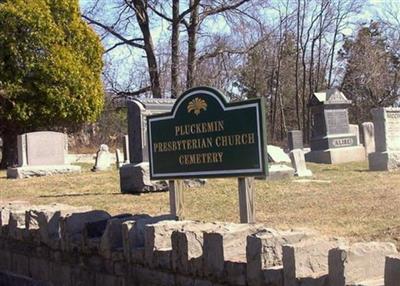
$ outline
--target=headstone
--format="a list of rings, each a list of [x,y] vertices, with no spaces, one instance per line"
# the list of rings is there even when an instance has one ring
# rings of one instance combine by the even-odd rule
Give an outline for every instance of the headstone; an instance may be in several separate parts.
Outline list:
[[[295,170],[295,174],[293,175],[300,177],[308,177],[312,176],[312,174],[311,170],[307,169],[306,165],[305,160],[304,152],[300,149],[293,149],[295,150],[290,151],[289,155],[292,162],[292,166],[293,166]]]
[[[363,130],[364,146],[366,151],[366,155],[368,158],[368,154],[375,152],[375,141],[374,130],[374,126],[373,122],[363,122],[362,125]]]
[[[289,151],[296,149],[303,149],[303,134],[301,130],[292,130],[288,132],[288,147]]]
[[[124,159],[124,163],[130,163],[129,148],[129,137],[128,135],[124,135],[123,138],[123,147]]]
[[[94,166],[92,169],[92,171],[104,171],[109,169],[111,165],[111,155],[109,151],[109,147],[105,144],[101,144],[100,147],[99,151],[97,152],[95,165]]]
[[[131,163],[135,164],[143,162],[147,162],[149,157],[147,143],[147,116],[171,111],[173,105],[176,100],[170,99],[144,99],[140,100],[132,98],[127,99],[128,113],[128,134],[130,164]]]
[[[356,124],[349,124],[349,127],[350,133],[355,135],[356,136],[357,144],[358,145],[360,145],[360,139],[359,130],[359,126]]]
[[[376,151],[374,153],[370,153],[368,157],[369,163],[369,169],[374,171],[381,170],[396,170],[400,169],[400,108],[390,108],[392,107],[385,108],[381,107],[379,108],[375,108],[371,111],[373,116],[375,137],[375,147]]]
[[[159,188],[157,182],[150,182],[149,178],[145,177],[147,173],[142,171],[142,168],[138,168],[137,165],[143,163],[148,163],[149,159],[147,141],[147,116],[171,111],[172,108],[175,101],[174,99],[144,99],[128,98],[126,102],[128,109],[128,135],[124,137],[124,157],[126,164],[120,168],[120,184],[122,193],[137,193],[151,191],[164,190],[164,187]],[[148,187],[149,185],[154,186],[156,187]],[[140,190],[140,185],[143,189]],[[148,181],[150,183],[146,185]]]
[[[355,161],[361,161],[365,160],[365,150],[358,142],[357,136],[350,131],[348,113],[348,106],[352,103],[337,89],[330,89],[325,92],[314,93],[309,102],[309,106],[311,111],[311,137],[310,142],[311,152],[306,154],[306,160],[311,162],[333,164]]]
[[[34,176],[43,176],[62,173],[80,172],[80,167],[66,164],[66,157],[68,150],[68,140],[67,135],[62,133],[49,131],[41,131],[22,134],[17,137],[18,162],[18,166],[14,168],[8,168],[7,177],[12,178],[22,178]]]
[[[117,148],[115,152],[116,164],[116,168],[118,169],[124,165],[125,161],[124,163],[123,158],[121,151]]]
[[[289,157],[283,150],[283,149],[277,146],[272,145],[268,145],[267,148],[268,158],[269,162],[276,163],[289,163],[291,162]]]

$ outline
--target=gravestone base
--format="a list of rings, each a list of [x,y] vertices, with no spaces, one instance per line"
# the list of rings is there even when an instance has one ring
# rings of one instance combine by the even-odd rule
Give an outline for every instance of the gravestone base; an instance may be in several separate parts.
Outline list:
[[[76,173],[81,173],[81,167],[73,165],[46,165],[38,166],[26,166],[10,168],[7,169],[7,178],[21,179],[26,178],[42,176],[47,176],[59,174]]]
[[[269,165],[267,180],[275,180],[292,179],[294,176],[295,171],[293,168],[283,164],[272,164],[270,165]]]
[[[327,164],[337,164],[351,162],[365,161],[365,150],[363,146],[359,145],[360,146],[347,147],[334,149],[320,150],[314,150],[309,152],[305,154],[306,161],[311,162]]]
[[[373,152],[375,153],[370,153],[368,156],[369,166],[369,170],[372,171],[387,171],[400,170],[400,152]]]
[[[154,181],[150,180],[149,166],[149,162],[144,162],[137,164],[128,164],[124,165],[119,169],[120,177],[120,187],[122,193],[128,193],[135,194],[148,192],[167,191],[169,190],[168,182],[164,181]]]

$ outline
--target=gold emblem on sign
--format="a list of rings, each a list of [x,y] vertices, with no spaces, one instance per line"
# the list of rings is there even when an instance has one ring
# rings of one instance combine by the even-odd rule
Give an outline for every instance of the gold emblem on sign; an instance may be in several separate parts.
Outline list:
[[[207,104],[206,101],[198,97],[189,102],[189,103],[187,107],[188,113],[192,112],[193,111],[196,116],[199,115],[202,110],[204,110],[204,112],[207,108]]]

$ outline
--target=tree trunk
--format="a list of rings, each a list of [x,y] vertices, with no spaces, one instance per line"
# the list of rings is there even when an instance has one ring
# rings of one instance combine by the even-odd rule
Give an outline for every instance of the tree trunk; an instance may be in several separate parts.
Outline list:
[[[143,35],[146,56],[149,70],[149,74],[151,83],[151,87],[154,98],[161,98],[161,91],[160,84],[159,75],[156,57],[154,51],[154,47],[150,30],[149,23],[148,15],[145,4],[142,0],[134,0],[134,6],[136,9],[136,17],[142,33]]]
[[[179,0],[173,0],[172,12],[173,16],[172,30],[171,43],[171,97],[176,99],[178,95],[179,81],[179,75],[178,71],[179,65],[179,26],[180,22],[179,9]]]
[[[199,16],[199,4],[193,3],[195,1],[191,0],[189,5],[196,5],[192,10],[190,14],[190,21],[188,29],[188,51],[187,68],[187,72],[186,87],[189,88],[193,87],[194,83],[194,76],[196,65],[196,51],[197,39],[197,35]]]
[[[296,109],[297,127],[299,131],[301,128],[300,112],[299,99],[299,61],[300,47],[299,45],[301,36],[300,33],[300,9],[301,11],[300,4],[300,0],[298,0],[297,11],[297,18],[296,31],[297,29],[296,38],[296,54],[295,75],[295,99]]]
[[[17,142],[17,135],[18,133],[16,129],[10,128],[8,128],[2,131],[1,137],[3,141],[2,154],[2,156],[0,164],[0,169],[6,169],[6,168],[17,164],[18,163]]]

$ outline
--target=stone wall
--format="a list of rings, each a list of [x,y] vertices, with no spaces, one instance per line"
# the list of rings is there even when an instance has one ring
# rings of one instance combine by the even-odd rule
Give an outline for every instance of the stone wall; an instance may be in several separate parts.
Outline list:
[[[103,285],[150,286],[155,285],[178,286],[215,286],[219,285],[250,286],[297,286],[382,285],[389,286],[400,285],[400,259],[393,243],[375,242],[350,244],[346,240],[321,236],[316,232],[305,229],[282,231],[256,224],[206,223],[191,221],[176,221],[169,215],[154,217],[142,214],[137,215],[125,214],[111,216],[106,212],[84,207],[75,207],[58,204],[42,206],[33,206],[22,202],[0,203],[0,285]]]

